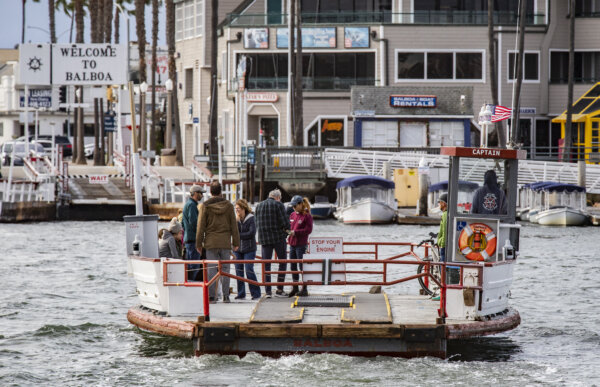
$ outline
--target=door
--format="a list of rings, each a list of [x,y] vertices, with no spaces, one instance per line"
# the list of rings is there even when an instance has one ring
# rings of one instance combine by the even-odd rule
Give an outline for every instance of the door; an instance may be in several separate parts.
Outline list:
[[[398,147],[398,125],[397,121],[385,121],[362,121],[362,147]]]
[[[261,117],[259,121],[260,129],[259,133],[260,141],[261,146],[275,146],[279,145],[279,141],[278,118],[265,117]]]
[[[413,122],[402,122],[400,125],[400,147],[423,147],[426,145],[425,138],[426,131],[426,127],[425,123]]]

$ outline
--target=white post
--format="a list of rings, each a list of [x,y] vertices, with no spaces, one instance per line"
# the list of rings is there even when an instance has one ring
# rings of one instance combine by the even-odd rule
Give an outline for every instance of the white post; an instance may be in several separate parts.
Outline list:
[[[121,111],[121,87],[120,85],[117,89],[117,99],[118,97],[117,106],[117,141],[115,141],[115,148],[118,149],[119,153],[124,154],[122,134]]]
[[[136,211],[136,215],[143,215],[143,208],[141,186],[141,180],[140,173],[141,175],[140,160],[139,153],[135,152],[133,155],[134,183],[135,203]]]
[[[25,116],[25,128],[24,132],[25,136],[25,157],[28,158],[29,146],[29,115],[28,117],[29,109],[29,103],[28,99],[29,95],[29,86],[25,84],[25,96],[24,100]]]
[[[35,111],[35,141],[39,140],[38,139],[39,131],[39,108],[36,108]]]
[[[55,166],[56,159],[55,154],[56,150],[55,137],[55,124],[53,121],[50,123],[52,130],[52,151],[51,155],[52,159],[52,165]]]
[[[11,153],[11,157],[9,169],[9,173],[7,186],[8,198],[7,198],[5,193],[4,201],[13,202],[12,181],[13,169],[14,165],[15,149],[16,142],[13,142],[12,145]]]

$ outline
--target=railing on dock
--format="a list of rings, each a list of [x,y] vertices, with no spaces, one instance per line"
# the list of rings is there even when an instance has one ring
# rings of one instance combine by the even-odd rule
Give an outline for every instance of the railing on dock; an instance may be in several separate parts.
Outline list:
[[[216,286],[220,277],[225,277],[261,287],[294,286],[355,286],[366,285],[391,286],[421,279],[426,283],[431,280],[440,288],[440,306],[438,310],[439,321],[445,321],[446,314],[446,289],[463,289],[463,269],[468,268],[477,270],[479,279],[483,278],[482,271],[484,266],[477,264],[452,262],[450,266],[459,268],[460,280],[458,284],[446,285],[446,263],[427,260],[431,246],[426,244],[420,246],[415,243],[391,242],[344,242],[343,255],[352,257],[334,257],[328,260],[331,265],[342,264],[342,268],[331,269],[329,275],[343,276],[344,280],[328,281],[324,276],[324,272],[295,270],[287,269],[283,271],[275,270],[266,270],[266,265],[293,264],[323,264],[324,258],[289,259],[281,260],[275,259],[265,260],[259,256],[253,260],[167,260],[163,260],[163,286],[202,287],[203,295],[203,314],[206,322],[210,320],[210,306],[208,290],[209,286]],[[169,281],[168,265],[186,265],[186,272],[202,269],[203,281],[188,281],[187,274],[183,283]],[[262,268],[259,280],[255,281],[229,273],[235,270],[222,270],[226,266],[231,266],[236,264],[255,264]],[[299,276],[310,274],[323,274],[324,281],[294,281],[290,278],[294,274]],[[281,275],[289,276],[290,280],[281,282],[277,281],[267,281],[267,276]],[[217,267],[217,275],[208,279],[208,266]],[[432,275],[432,269],[435,265],[440,267],[441,275],[439,279]],[[477,285],[469,284],[469,288],[475,290],[483,290],[481,279]],[[393,269],[408,267],[408,275]],[[201,265],[201,269],[188,269],[188,265]],[[424,270],[420,274],[417,270],[419,265],[423,265]],[[395,251],[384,253],[385,248]],[[422,249],[422,255],[418,254],[418,249]],[[403,252],[396,252],[402,247]],[[349,275],[357,278],[348,279]]]

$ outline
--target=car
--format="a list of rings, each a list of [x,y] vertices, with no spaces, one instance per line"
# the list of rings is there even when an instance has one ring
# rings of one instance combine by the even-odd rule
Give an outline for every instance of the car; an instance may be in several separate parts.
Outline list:
[[[10,165],[14,146],[14,160],[13,165],[18,166],[24,165],[24,159],[26,155],[26,143],[19,141],[10,141],[3,144],[0,154],[1,160],[4,165]],[[47,155],[45,151],[43,146],[38,143],[32,142],[28,144],[29,150],[35,153],[31,156],[31,160],[34,161]]]
[[[60,145],[63,150],[63,157],[67,157],[72,156],[73,152],[72,145],[68,137],[61,135],[55,135],[55,144]],[[52,142],[52,135],[38,135],[38,140],[46,140]],[[21,136],[15,141],[25,141],[25,136]],[[29,140],[30,142],[35,140],[35,136],[30,135]]]
[[[84,146],[84,152],[85,158],[90,159],[92,159],[94,155],[94,150],[95,144],[93,143],[89,143]]]

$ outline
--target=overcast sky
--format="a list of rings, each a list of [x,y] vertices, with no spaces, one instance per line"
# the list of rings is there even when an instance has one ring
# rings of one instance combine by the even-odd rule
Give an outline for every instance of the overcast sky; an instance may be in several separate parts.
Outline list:
[[[2,13],[2,25],[0,29],[0,48],[12,48],[21,41],[22,0],[0,0]],[[34,3],[30,0],[26,6],[26,21],[25,42],[40,43],[47,43],[50,39],[49,28],[48,5],[47,0],[43,0],[39,3]],[[56,11],[56,31],[58,43],[69,43],[69,33],[72,20],[62,12]],[[165,14],[163,5],[159,12],[159,22],[158,45],[162,46],[166,45],[165,32]],[[147,5],[145,13],[147,41],[151,43],[151,7]],[[125,43],[127,39],[126,19],[121,17],[120,30],[120,42]],[[130,39],[133,41],[137,40],[135,30],[135,17],[130,15]],[[89,19],[85,18],[85,42],[89,43],[90,39],[89,28]],[[75,38],[75,26],[73,32],[73,42]]]

